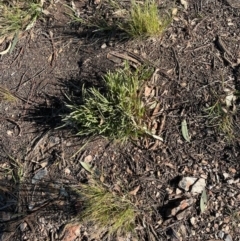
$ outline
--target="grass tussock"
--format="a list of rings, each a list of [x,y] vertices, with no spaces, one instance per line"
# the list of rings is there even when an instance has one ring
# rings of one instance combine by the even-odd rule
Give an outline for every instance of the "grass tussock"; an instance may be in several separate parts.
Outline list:
[[[171,21],[172,20],[168,17],[164,16],[165,17],[160,17],[157,3],[153,0],[148,0],[141,3],[137,3],[136,1],[132,1],[130,13],[125,24],[120,24],[120,28],[126,32],[129,36],[134,37],[148,37],[160,35],[166,28]]]
[[[115,234],[120,235],[124,235],[129,232],[133,231],[135,221],[136,213],[133,205],[128,198],[127,195],[120,195],[112,192],[106,189],[100,181],[93,180],[87,185],[81,185],[78,191],[79,194],[84,207],[82,212],[80,215],[80,219],[87,222],[92,222],[100,228],[107,230],[110,235],[114,235]]]
[[[0,0],[0,37],[7,37],[12,36],[16,33],[20,31],[24,31],[30,29],[40,15],[42,11],[42,2],[44,1],[36,0],[24,0],[10,1],[6,1]]]
[[[68,125],[74,126],[77,130],[77,134],[81,136],[85,135],[101,135],[110,139],[124,142],[131,138],[135,139],[144,134],[146,130],[144,121],[146,118],[147,113],[141,99],[141,89],[144,82],[149,79],[152,74],[152,69],[142,67],[137,70],[132,70],[126,62],[124,69],[120,69],[113,72],[109,72],[104,76],[105,90],[101,90],[94,88],[87,89],[83,87],[82,92],[82,104],[71,104],[67,106],[71,112],[62,120]]]
[[[94,12],[94,16],[91,17],[87,16],[85,18],[81,16],[77,10],[76,10],[74,4],[72,7],[68,6],[67,7],[71,11],[70,15],[74,23],[78,23],[84,25],[82,26],[93,28],[93,32],[100,31],[117,31],[125,33],[128,37],[133,38],[142,38],[160,35],[167,27],[172,21],[172,17],[169,16],[160,12],[157,4],[155,0],[148,0],[140,2],[133,0],[129,3],[123,3],[112,0],[107,0],[103,2],[102,6],[106,6],[99,9]]]

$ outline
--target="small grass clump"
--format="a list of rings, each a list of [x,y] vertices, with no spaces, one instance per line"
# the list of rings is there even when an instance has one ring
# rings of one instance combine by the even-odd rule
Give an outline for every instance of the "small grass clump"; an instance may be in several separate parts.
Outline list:
[[[157,4],[154,0],[148,0],[141,3],[137,3],[136,1],[132,1],[130,12],[130,13],[125,24],[120,24],[120,28],[127,32],[129,36],[134,37],[147,37],[159,35],[165,30],[167,26],[170,22],[171,21],[169,17],[164,17],[160,18],[159,12]]]
[[[208,115],[210,125],[214,127],[217,127],[218,131],[224,134],[227,140],[232,140],[234,137],[234,114],[235,116],[237,110],[236,109],[235,102],[237,98],[236,94],[231,92],[230,94],[225,94],[221,96],[219,96],[215,93],[213,93],[213,98],[214,96],[215,101],[213,105],[205,109],[205,111]]]
[[[147,0],[142,2],[138,2],[134,0],[132,0],[129,4],[127,3],[118,2],[114,0],[107,0],[102,2],[102,7],[94,12],[94,16],[90,17],[88,16],[84,17],[80,16],[79,12],[76,10],[74,4],[72,7],[68,6],[66,7],[72,11],[70,15],[74,23],[79,23],[83,26],[93,28],[93,32],[102,31],[112,31],[116,32],[116,29],[120,33],[124,32],[128,37],[133,38],[140,38],[155,36],[160,35],[164,31],[171,21],[173,19],[165,14],[161,15],[159,11],[158,6],[155,0]]]
[[[6,1],[0,0],[0,37],[13,37],[13,35],[21,31],[24,31],[28,29],[33,25],[36,20],[40,15],[42,11],[42,3],[40,3],[44,1],[34,0],[24,0],[10,1]]]
[[[133,205],[127,196],[114,193],[110,191],[99,181],[95,180],[91,180],[90,185],[81,185],[77,192],[78,192],[83,203],[83,210],[80,215],[80,219],[87,222],[92,222],[100,228],[106,229],[111,236],[115,234],[120,235],[124,235],[132,231],[133,231],[135,222],[136,212]]]
[[[149,79],[152,74],[152,69],[142,67],[133,71],[126,62],[124,69],[120,69],[113,72],[108,72],[104,77],[105,87],[105,91],[100,91],[99,89],[93,88],[87,89],[83,87],[82,94],[82,104],[78,105],[77,104],[67,105],[71,112],[62,120],[67,124],[73,125],[77,130],[77,134],[82,136],[85,135],[101,135],[113,140],[119,140],[120,142],[124,142],[131,138],[135,139],[147,132],[145,126],[145,121],[147,117],[147,112],[141,99],[141,89],[145,81]]]

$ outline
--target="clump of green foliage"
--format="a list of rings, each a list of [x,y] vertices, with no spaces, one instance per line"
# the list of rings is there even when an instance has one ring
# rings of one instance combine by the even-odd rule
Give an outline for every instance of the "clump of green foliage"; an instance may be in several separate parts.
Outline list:
[[[133,231],[135,222],[136,212],[134,207],[127,195],[122,195],[114,193],[109,190],[99,181],[92,179],[88,185],[80,185],[80,187],[77,191],[83,204],[83,210],[80,215],[80,217],[83,221],[92,222],[100,228],[107,230],[110,235],[118,234],[119,235],[124,235],[129,232]]]
[[[0,37],[7,37],[12,36],[16,33],[20,31],[24,31],[28,29],[33,25],[36,20],[40,15],[42,11],[42,5],[41,1],[37,0],[26,0],[6,1],[0,0]]]
[[[93,31],[105,31],[118,30],[127,34],[130,38],[147,37],[156,36],[161,34],[167,27],[173,19],[165,14],[160,14],[157,3],[153,0],[147,0],[142,2],[138,2],[134,0],[130,1],[130,5],[126,3],[122,4],[114,0],[106,0],[105,3],[106,7],[98,9],[92,17],[86,17],[86,20],[84,17],[80,17],[78,11],[76,10],[74,5],[71,7],[67,6],[67,8],[71,10],[74,14],[69,14],[72,18],[73,22],[80,23],[84,26],[88,27],[92,27],[96,30]],[[101,5],[104,6],[104,1]]]
[[[129,16],[127,16],[127,20],[125,24],[120,24],[120,28],[126,32],[127,32],[129,36],[134,37],[147,37],[159,35],[163,32],[171,21],[171,18],[165,16],[161,18],[159,14],[159,10],[157,4],[154,0],[147,0],[142,3],[138,3],[134,0],[131,4],[131,7]]]
[[[77,134],[82,136],[85,135],[101,135],[113,140],[118,140],[121,142],[125,142],[130,138],[137,139],[141,134],[147,133],[144,121],[146,120],[147,116],[146,110],[141,99],[141,89],[145,81],[149,79],[153,72],[150,68],[142,67],[136,70],[132,70],[130,66],[126,63],[124,69],[119,69],[113,72],[109,72],[104,76],[105,90],[100,90],[93,87],[89,89],[83,87],[82,92],[82,104],[71,104],[67,106],[71,112],[62,120],[67,124],[73,125],[77,130]]]

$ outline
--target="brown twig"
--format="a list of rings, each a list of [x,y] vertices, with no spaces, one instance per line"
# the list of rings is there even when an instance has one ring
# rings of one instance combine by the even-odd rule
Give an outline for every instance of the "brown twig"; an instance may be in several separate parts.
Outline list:
[[[181,70],[180,63],[179,63],[177,55],[175,50],[172,46],[172,50],[176,63],[176,72],[178,76],[178,80],[180,81],[181,75]]]
[[[232,59],[233,57],[233,56],[228,50],[225,45],[220,36],[217,36],[217,42],[216,42],[219,49],[224,53],[225,51]]]

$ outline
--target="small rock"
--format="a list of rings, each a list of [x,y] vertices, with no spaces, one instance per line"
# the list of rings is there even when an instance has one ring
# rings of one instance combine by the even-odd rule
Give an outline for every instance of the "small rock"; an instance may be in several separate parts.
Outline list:
[[[13,135],[13,131],[9,130],[7,130],[7,134],[8,136],[12,136]]]
[[[228,197],[234,197],[236,195],[232,192],[227,192]]]
[[[68,167],[64,169],[64,173],[67,175],[69,175],[71,172],[69,168]]]
[[[101,48],[104,49],[107,47],[107,44],[105,43],[101,45]]]
[[[180,212],[176,215],[177,220],[181,220],[185,218],[186,218],[186,216],[190,213],[191,207],[189,207],[184,210]]]
[[[191,222],[192,226],[195,226],[196,222],[196,221],[195,217],[191,217],[190,220],[190,224]]]
[[[176,188],[176,194],[178,195],[182,193],[182,191],[178,188]]]
[[[237,172],[235,168],[230,167],[228,170],[234,174]]]
[[[70,142],[66,142],[66,146],[68,147],[72,145],[72,143]]]
[[[191,193],[202,193],[202,192],[204,189],[206,185],[206,183],[205,179],[201,178],[193,185],[193,186],[191,190]]]
[[[187,85],[187,83],[185,82],[181,82],[180,85],[182,87],[186,87]]]
[[[227,173],[223,173],[224,179],[225,179],[229,178],[229,174]]]
[[[97,5],[101,3],[101,0],[94,0],[94,4]]]
[[[178,186],[184,190],[187,191],[189,191],[190,187],[196,182],[197,178],[191,177],[183,177],[181,181],[179,182]]]
[[[20,224],[20,230],[23,232],[27,226],[27,224],[28,223],[24,222]]]
[[[224,241],[233,241],[233,240],[230,234],[228,234],[224,237]]]
[[[176,201],[174,204],[175,207],[169,210],[167,210],[167,216],[174,216],[180,212],[183,211],[185,211],[185,209],[189,208],[192,203],[193,203],[193,199],[191,198],[188,199],[180,200],[179,199],[177,200]]]
[[[169,188],[166,188],[166,190],[169,196],[170,195],[173,193],[173,190]]]
[[[44,217],[41,217],[38,219],[39,223],[44,224],[45,222],[45,221]]]
[[[49,162],[46,160],[45,160],[40,163],[40,164],[43,169],[45,167],[48,166]]]
[[[47,169],[45,168],[42,169],[35,173],[34,177],[32,179],[32,184],[35,184],[45,177],[48,173]]]
[[[223,221],[225,223],[229,223],[230,221],[230,217],[228,216],[229,217],[225,217]]]
[[[228,232],[230,228],[229,228],[228,224],[224,229],[225,232]]]
[[[89,155],[85,157],[84,160],[85,163],[90,163],[93,159],[94,158],[90,155]]]
[[[223,231],[219,231],[218,233],[218,237],[221,239],[223,239],[225,234]]]
[[[231,185],[232,184],[234,183],[234,180],[232,179],[228,180],[227,179],[227,183]]]

